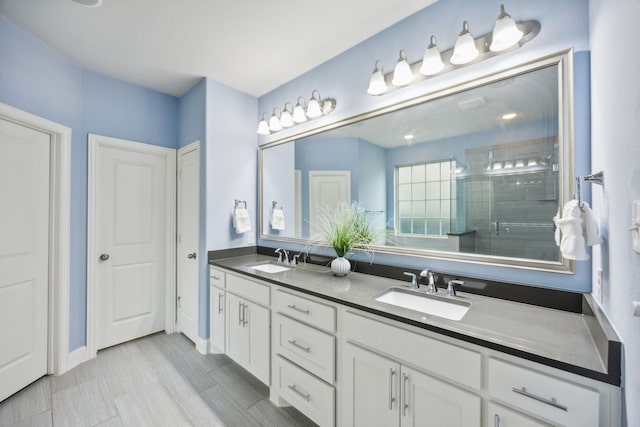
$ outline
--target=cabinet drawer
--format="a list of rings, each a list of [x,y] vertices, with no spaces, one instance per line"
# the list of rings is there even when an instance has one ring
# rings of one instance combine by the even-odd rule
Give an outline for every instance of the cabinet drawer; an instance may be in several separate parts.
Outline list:
[[[210,286],[215,286],[221,288],[225,288],[225,279],[226,273],[223,271],[214,267],[210,266]]]
[[[335,337],[294,320],[281,315],[277,315],[275,328],[277,352],[328,382],[333,383],[335,376]]]
[[[276,357],[276,371],[274,374],[274,385],[278,388],[279,396],[296,408],[317,424],[321,426],[335,426],[335,390],[333,386],[327,384],[281,357]]]
[[[342,329],[344,340],[355,342],[402,361],[418,366],[425,371],[431,372],[448,379],[475,389],[481,389],[482,357],[480,353],[422,335],[347,311],[343,315]]]
[[[262,305],[268,306],[270,303],[270,287],[266,285],[232,274],[226,274],[226,287],[228,291]]]
[[[289,293],[278,290],[274,294],[274,308],[279,312],[288,316],[302,321],[329,332],[334,333],[336,329],[336,308],[326,305]]]
[[[578,427],[599,426],[599,393],[594,390],[554,377],[532,370],[496,359],[490,357],[489,362],[488,387],[490,396],[505,402],[511,406],[528,412],[537,416],[568,427],[574,426]]]
[[[494,427],[551,427],[551,424],[544,423],[525,416],[523,415],[493,402],[489,402],[488,407],[486,425]]]

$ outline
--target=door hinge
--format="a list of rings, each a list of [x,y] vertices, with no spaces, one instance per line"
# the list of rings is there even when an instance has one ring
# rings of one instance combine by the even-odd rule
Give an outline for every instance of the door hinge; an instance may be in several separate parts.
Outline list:
[[[177,305],[179,309],[181,306],[181,298],[179,295],[177,298]]]

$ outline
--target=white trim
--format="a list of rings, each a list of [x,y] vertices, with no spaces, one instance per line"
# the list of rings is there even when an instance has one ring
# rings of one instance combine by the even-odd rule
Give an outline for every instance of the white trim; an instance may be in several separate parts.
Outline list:
[[[202,354],[208,354],[210,351],[210,340],[208,339],[204,339],[198,336],[195,345],[196,350]]]
[[[176,229],[176,150],[170,148],[93,134],[88,134],[88,171],[87,232],[87,334],[86,345],[90,358],[96,357],[97,352],[95,338],[95,264],[92,254],[96,254],[96,232],[95,228],[96,194],[96,178],[95,174],[97,150],[99,145],[140,152],[164,155],[166,164],[166,186],[168,193],[165,213],[167,222],[167,227],[165,236],[166,248],[165,256],[167,261],[165,265],[165,333],[173,333],[176,327],[175,323],[176,311],[176,275],[175,271]]]
[[[89,352],[87,346],[83,346],[74,350],[69,353],[67,365],[69,371],[70,370],[84,362],[85,362],[93,358]]]
[[[50,241],[49,248],[49,305],[48,328],[48,362],[47,373],[52,374],[62,374],[68,370],[69,338],[69,291],[70,269],[70,180],[71,158],[71,140],[72,130],[65,126],[8,105],[0,102],[0,116],[8,120],[51,135],[51,159],[50,188],[51,200],[49,226]]]

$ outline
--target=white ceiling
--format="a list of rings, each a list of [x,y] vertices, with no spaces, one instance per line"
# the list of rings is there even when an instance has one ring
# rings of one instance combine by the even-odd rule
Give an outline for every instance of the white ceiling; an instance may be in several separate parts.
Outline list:
[[[86,68],[174,96],[181,96],[204,76],[252,95],[260,96],[322,63],[395,23],[438,0],[325,0],[319,1],[279,0],[103,0],[103,5],[95,9],[81,6],[69,0],[0,0],[0,13]]]

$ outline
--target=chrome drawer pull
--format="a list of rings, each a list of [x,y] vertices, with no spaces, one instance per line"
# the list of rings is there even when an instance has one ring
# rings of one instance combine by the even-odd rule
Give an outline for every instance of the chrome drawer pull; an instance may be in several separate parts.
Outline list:
[[[548,399],[532,394],[527,391],[525,387],[519,388],[513,387],[512,390],[514,392],[548,405],[552,406],[556,408],[564,411],[568,411],[567,407],[558,403],[555,398]]]
[[[395,372],[391,367],[389,370],[389,409],[392,410],[393,408],[393,402],[396,400],[393,396],[393,378],[395,374]]]
[[[406,416],[407,410],[409,406],[408,401],[408,389],[407,389],[409,377],[404,373],[402,373],[403,381],[402,405],[402,416]]]
[[[224,295],[223,293],[219,293],[218,298],[219,298],[218,305],[219,303],[218,310],[218,314],[222,313],[223,309],[224,303],[223,299]]]
[[[494,415],[494,427],[499,427],[500,425],[500,417],[497,413],[495,414]]]
[[[307,309],[303,309],[299,308],[295,305],[287,305],[288,308],[292,309],[305,314],[310,314],[310,311]]]
[[[288,343],[308,353],[310,353],[310,347],[305,347],[297,343],[297,340],[288,340]]]
[[[304,399],[309,402],[311,399],[311,398],[310,394],[306,394],[302,392],[297,389],[296,385],[288,385],[289,390],[290,389]]]
[[[220,279],[220,277],[218,276],[211,276],[211,278],[217,281],[221,280]]]

